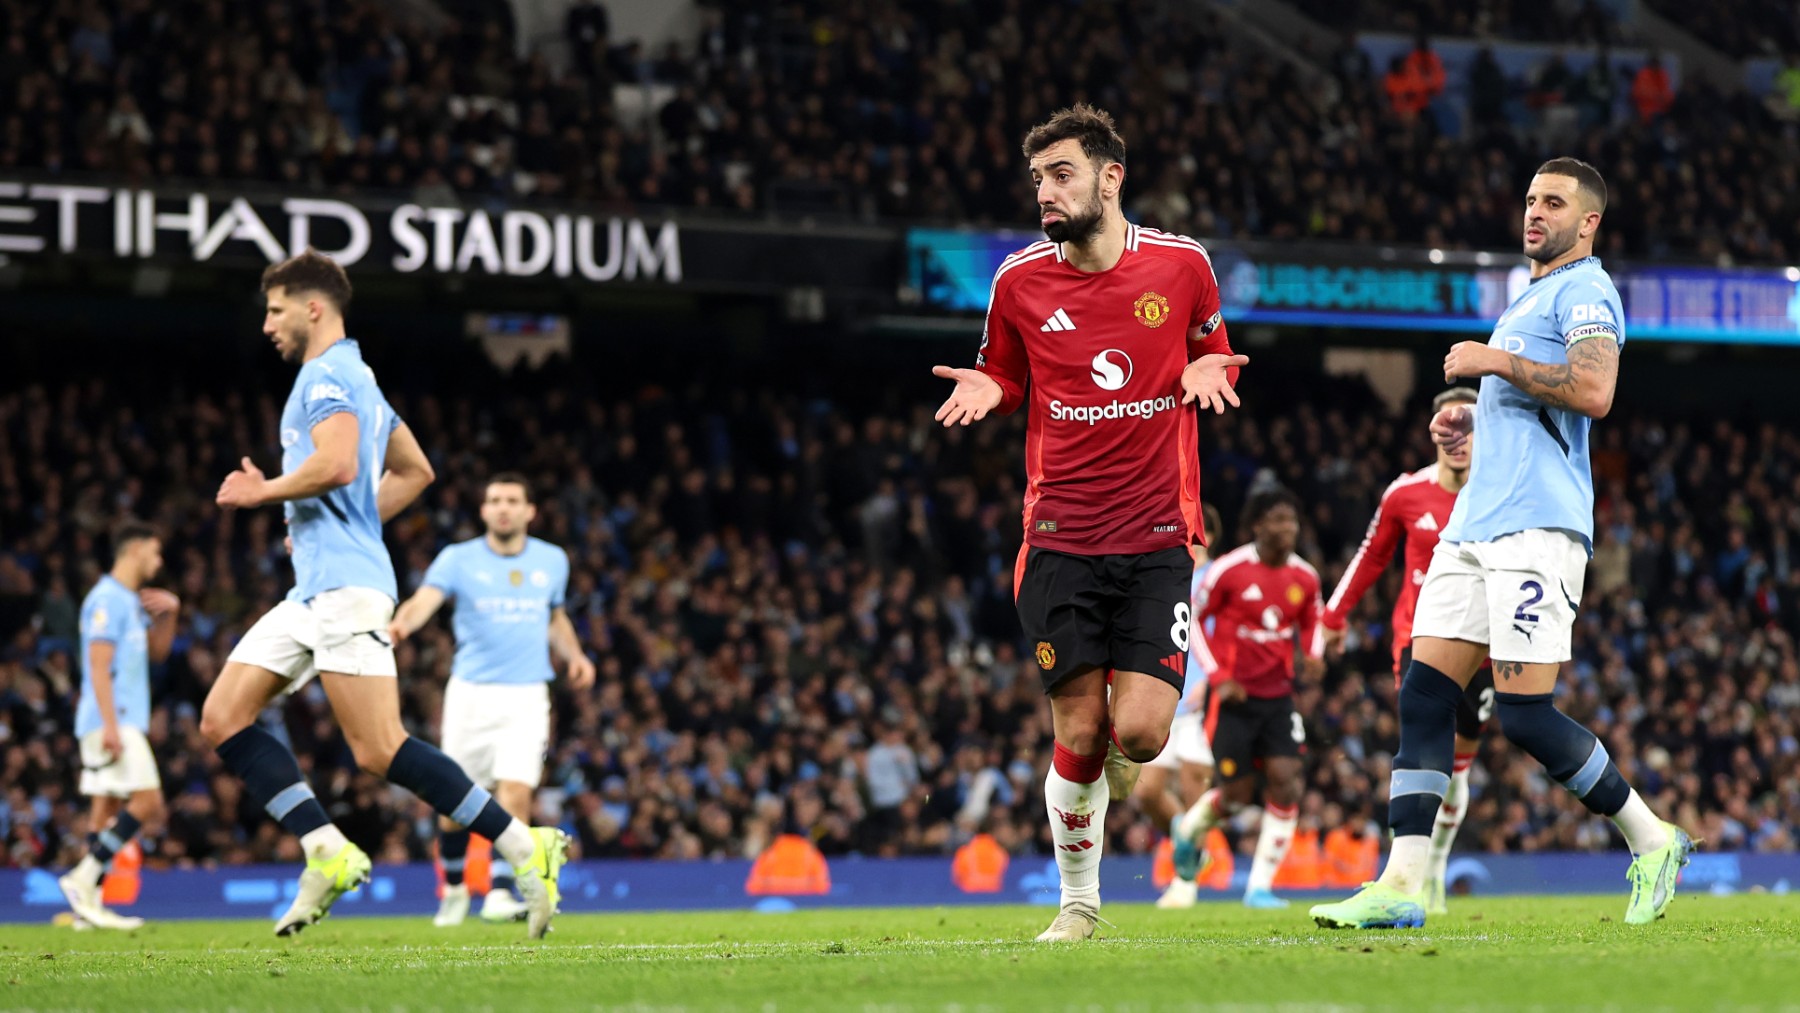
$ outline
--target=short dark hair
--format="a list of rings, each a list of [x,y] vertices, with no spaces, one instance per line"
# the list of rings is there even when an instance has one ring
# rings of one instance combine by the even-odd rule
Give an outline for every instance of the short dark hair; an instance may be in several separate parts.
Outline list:
[[[1116,162],[1122,165],[1126,162],[1126,144],[1117,131],[1112,117],[1106,112],[1086,103],[1079,103],[1057,111],[1047,120],[1031,129],[1025,136],[1022,147],[1027,158],[1033,157],[1055,143],[1069,139],[1077,139],[1085,155],[1100,165]]]
[[[1551,159],[1540,166],[1537,171],[1538,175],[1551,174],[1567,176],[1576,180],[1580,191],[1587,195],[1594,210],[1604,213],[1608,202],[1607,188],[1603,177],[1594,166],[1577,158],[1565,156]]]
[[[1478,401],[1478,393],[1475,388],[1464,386],[1454,386],[1440,392],[1433,398],[1432,409],[1434,413],[1451,404],[1467,403],[1472,404]]]
[[[261,290],[265,294],[278,286],[291,293],[317,292],[329,299],[341,315],[350,303],[353,292],[351,284],[343,267],[329,257],[309,247],[300,254],[268,267],[262,275]]]
[[[131,520],[123,523],[114,530],[113,537],[113,554],[115,558],[121,554],[127,546],[138,541],[156,539],[161,537],[157,529],[146,522]]]
[[[1252,527],[1273,510],[1284,505],[1293,508],[1297,514],[1301,512],[1301,503],[1297,495],[1285,487],[1275,486],[1260,491],[1251,496],[1246,504],[1243,521],[1246,526]]]
[[[484,497],[486,488],[496,484],[512,484],[520,486],[524,492],[524,497],[527,503],[534,503],[531,485],[524,475],[518,472],[506,471],[495,474],[488,479],[484,486]]]

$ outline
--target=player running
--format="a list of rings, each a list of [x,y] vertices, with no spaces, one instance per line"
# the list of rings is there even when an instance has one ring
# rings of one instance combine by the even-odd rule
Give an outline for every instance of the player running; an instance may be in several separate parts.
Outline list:
[[[265,270],[262,285],[267,304],[264,329],[283,358],[301,366],[281,418],[284,474],[268,479],[249,458],[224,480],[215,498],[220,507],[245,509],[282,502],[293,547],[296,585],[287,598],[259,620],[234,649],[204,703],[200,730],[255,800],[289,832],[299,836],[307,861],[294,902],[274,927],[278,935],[292,935],[326,917],[335,901],[369,876],[369,856],[332,824],[288,747],[255,723],[262,708],[318,676],[359,767],[418,794],[441,814],[494,841],[496,850],[518,869],[531,939],[546,933],[557,904],[556,880],[568,843],[558,829],[529,827],[509,814],[442,751],[408,735],[401,723],[394,654],[387,632],[397,597],[395,576],[380,526],[412,501],[435,476],[419,444],[388,404],[355,341],[346,337],[343,315],[352,288],[341,266],[310,250]]]
[[[1188,599],[1195,616],[1190,626],[1184,690],[1171,725],[1169,739],[1156,757],[1144,765],[1133,795],[1157,826],[1168,827],[1173,845],[1174,876],[1156,903],[1160,909],[1190,908],[1197,902],[1198,878],[1204,874],[1209,856],[1203,847],[1178,833],[1178,822],[1182,814],[1203,794],[1211,782],[1214,760],[1204,726],[1208,673],[1199,660],[1207,656],[1203,642],[1207,631],[1198,618],[1201,586],[1213,562],[1205,545],[1195,547],[1196,562]],[[1203,504],[1203,526],[1207,544],[1216,544],[1221,536],[1222,523],[1217,510],[1210,504]]]
[[[1481,377],[1477,406],[1452,405],[1439,412],[1430,426],[1439,445],[1456,451],[1479,429],[1468,480],[1433,556],[1415,616],[1413,653],[1400,693],[1401,744],[1391,775],[1389,821],[1395,840],[1382,876],[1345,901],[1315,906],[1311,913],[1321,927],[1420,927],[1425,921],[1423,886],[1432,824],[1449,784],[1453,761],[1456,708],[1482,660],[1492,656],[1498,716],[1506,738],[1534,757],[1592,812],[1613,819],[1633,852],[1626,923],[1648,924],[1664,914],[1694,844],[1683,830],[1658,818],[1623,778],[1596,735],[1558,710],[1552,698],[1562,662],[1571,658],[1571,636],[1592,544],[1594,500],[1588,442],[1592,421],[1609,413],[1615,393],[1624,317],[1617,290],[1591,249],[1606,205],[1605,182],[1593,167],[1572,157],[1544,162],[1528,188],[1524,212],[1524,252],[1532,261],[1532,282],[1501,317],[1488,343],[1458,342],[1445,358],[1445,378]]]
[[[454,601],[454,630],[457,647],[442,708],[442,748],[477,784],[490,789],[506,811],[529,823],[532,795],[540,782],[551,731],[549,683],[554,677],[551,654],[566,662],[571,688],[586,689],[594,683],[596,668],[584,653],[563,604],[570,568],[565,550],[526,534],[536,514],[527,480],[517,473],[500,473],[488,480],[481,509],[485,535],[446,547],[430,565],[417,592],[398,609],[387,631],[396,644],[416,633],[447,601]],[[462,924],[471,900],[463,875],[470,832],[455,821],[440,817],[439,854],[446,882],[434,924],[443,927]],[[512,894],[512,870],[498,857],[480,917],[498,922],[525,917],[527,907]]]
[[[1395,601],[1391,620],[1396,687],[1410,660],[1414,609],[1442,526],[1448,521],[1459,493],[1467,481],[1472,440],[1452,450],[1439,445],[1436,464],[1398,477],[1384,492],[1362,542],[1327,604],[1323,622],[1328,656],[1340,653],[1348,616],[1386,568],[1399,542],[1404,541],[1406,578]],[[1471,681],[1457,709],[1453,775],[1434,824],[1424,885],[1426,914],[1446,913],[1446,863],[1468,802],[1469,769],[1477,749],[1482,728],[1494,709],[1492,670],[1484,665]],[[1432,402],[1433,417],[1447,406],[1476,404],[1475,389],[1455,386],[1438,394]]]
[[[1254,540],[1217,558],[1201,584],[1197,620],[1216,624],[1202,645],[1211,655],[1200,662],[1211,674],[1206,732],[1215,754],[1220,785],[1207,791],[1177,824],[1177,838],[1199,847],[1211,829],[1253,801],[1259,768],[1264,780],[1264,813],[1243,904],[1253,908],[1285,908],[1289,902],[1272,894],[1273,880],[1291,845],[1303,790],[1304,724],[1293,705],[1296,641],[1307,656],[1305,676],[1315,679],[1323,672],[1320,585],[1316,569],[1295,552],[1299,531],[1299,500],[1289,490],[1274,487],[1252,495],[1244,512]]]
[[[1100,917],[1099,868],[1109,798],[1127,795],[1135,763],[1155,757],[1166,741],[1183,682],[1191,616],[1187,595],[1194,564],[1188,546],[1201,541],[1196,410],[1222,411],[1239,403],[1232,388],[1245,356],[1231,354],[1209,257],[1197,242],[1126,223],[1119,206],[1127,151],[1108,114],[1077,104],[1029,131],[1023,145],[1047,239],[1009,256],[996,271],[977,368],[934,367],[934,374],[956,384],[935,417],[948,427],[1016,411],[1029,399],[1024,540],[1015,571],[1015,600],[1053,711],[1055,747],[1044,790],[1062,884],[1060,911],[1039,941],[1088,939]],[[1102,787],[1110,739],[1122,756]],[[1109,704],[1107,671],[1114,673]]]
[[[82,765],[79,790],[91,799],[89,851],[72,870],[57,881],[79,924],[106,929],[135,929],[144,919],[115,913],[102,905],[101,883],[113,859],[142,829],[157,830],[165,818],[160,776],[147,736],[151,712],[149,666],[170,654],[180,602],[172,592],[144,586],[162,569],[161,539],[151,527],[135,523],[122,526],[114,537],[114,564],[86,596],[80,613],[82,683],[75,724]]]

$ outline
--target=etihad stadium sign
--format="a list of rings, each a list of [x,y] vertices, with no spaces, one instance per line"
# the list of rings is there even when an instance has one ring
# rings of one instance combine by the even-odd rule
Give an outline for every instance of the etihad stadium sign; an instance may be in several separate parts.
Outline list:
[[[680,284],[684,279],[681,231],[675,222],[530,209],[445,206],[409,202],[386,205],[311,196],[256,196],[0,180],[0,254],[107,254],[119,258],[171,258],[199,263],[253,259],[274,263],[312,246],[347,266],[373,266],[398,273],[477,274],[514,277]]]

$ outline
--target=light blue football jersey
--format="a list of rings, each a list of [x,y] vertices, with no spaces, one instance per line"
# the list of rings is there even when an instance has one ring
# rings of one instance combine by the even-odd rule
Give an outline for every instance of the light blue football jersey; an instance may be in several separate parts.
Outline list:
[[[150,714],[150,681],[147,633],[152,621],[136,594],[109,574],[103,576],[83,601],[80,618],[80,665],[83,675],[74,731],[79,738],[104,727],[95,693],[90,665],[90,645],[99,640],[112,643],[114,650],[111,668],[114,704],[118,725],[148,733]]]
[[[312,428],[335,414],[354,413],[359,427],[358,470],[355,481],[318,497],[285,503],[288,532],[293,541],[296,584],[288,599],[306,602],[326,591],[347,586],[376,589],[397,600],[397,584],[390,556],[383,540],[376,493],[384,468],[388,439],[401,422],[382,393],[355,340],[343,338],[325,352],[302,366],[281,416],[282,472],[292,471],[314,452]]]
[[[552,610],[563,606],[570,569],[567,554],[559,547],[536,538],[528,538],[522,552],[509,556],[495,552],[484,536],[447,546],[428,568],[423,584],[439,589],[454,607],[453,628],[456,644],[451,676],[473,683],[496,684],[525,684],[551,681],[553,677],[549,651],[548,627]]]
[[[1590,417],[1541,403],[1499,376],[1483,377],[1475,410],[1474,441],[1469,478],[1440,537],[1451,542],[1488,542],[1515,532],[1536,529],[1563,529],[1577,535],[1592,552],[1594,494],[1589,449]],[[1566,364],[1568,347],[1585,340],[1613,341],[1621,350],[1625,340],[1623,308],[1617,290],[1598,258],[1590,257],[1567,264],[1532,282],[1501,317],[1488,344],[1542,364]]]

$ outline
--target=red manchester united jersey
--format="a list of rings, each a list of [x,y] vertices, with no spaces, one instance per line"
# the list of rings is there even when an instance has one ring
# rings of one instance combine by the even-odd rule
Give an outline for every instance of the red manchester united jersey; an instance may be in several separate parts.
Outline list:
[[[1230,352],[1211,261],[1199,242],[1129,225],[1124,252],[1115,267],[1088,273],[1067,264],[1060,244],[1046,240],[1012,255],[996,270],[978,368],[999,383],[1003,393],[998,412],[1013,413],[1030,397],[1026,454],[1028,483],[1024,501],[1025,540],[1029,545],[1078,554],[1137,554],[1203,541],[1199,502],[1198,430],[1194,406],[1182,404],[1181,373],[1199,355]]]
[[[1211,658],[1200,662],[1213,673],[1212,687],[1228,679],[1240,683],[1251,698],[1278,698],[1292,694],[1296,638],[1311,658],[1323,655],[1321,587],[1316,569],[1300,557],[1291,554],[1282,566],[1263,564],[1252,542],[1219,557],[1207,571],[1197,597],[1196,626],[1203,626],[1207,618],[1214,619],[1213,632],[1203,640]]]
[[[1324,616],[1324,626],[1334,630],[1343,628],[1351,611],[1387,567],[1399,542],[1404,541],[1406,576],[1393,610],[1393,653],[1397,668],[1401,652],[1410,644],[1415,606],[1443,525],[1447,522],[1458,496],[1440,485],[1438,464],[1399,477],[1384,492],[1362,542],[1331,597]]]

